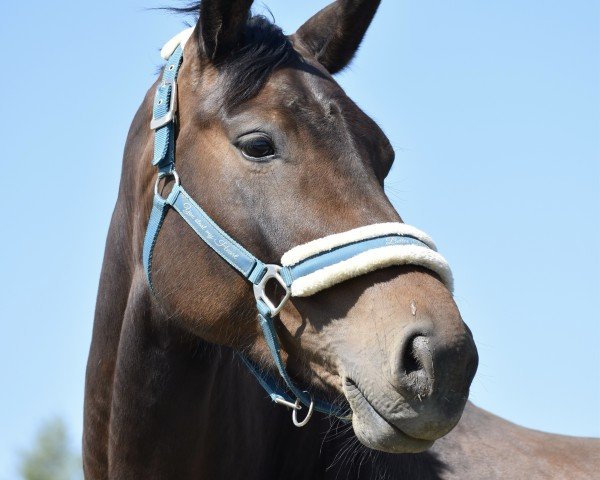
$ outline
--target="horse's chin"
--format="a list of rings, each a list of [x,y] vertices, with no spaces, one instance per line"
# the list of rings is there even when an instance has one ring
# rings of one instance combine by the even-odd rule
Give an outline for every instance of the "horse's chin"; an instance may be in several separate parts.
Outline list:
[[[352,424],[355,434],[361,443],[369,448],[391,453],[418,453],[426,450],[432,446],[435,440],[416,438],[406,433],[380,415],[357,387],[352,384],[346,384],[344,392],[352,410]]]
[[[376,450],[392,453],[417,453],[425,451],[433,445],[434,441],[419,439],[410,436],[398,428],[388,422],[371,408],[359,413],[353,410],[352,421],[353,429],[358,440],[367,447]]]

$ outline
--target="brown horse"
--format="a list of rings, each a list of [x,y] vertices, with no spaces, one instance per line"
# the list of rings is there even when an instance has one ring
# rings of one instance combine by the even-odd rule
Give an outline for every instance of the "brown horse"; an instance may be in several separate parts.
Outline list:
[[[142,260],[142,245],[149,215],[156,172],[151,166],[153,135],[149,128],[155,84],[149,91],[132,124],[125,150],[120,188],[107,242],[86,379],[84,445],[84,470],[87,479],[457,478],[591,478],[598,469],[598,442],[542,434],[513,426],[467,403],[468,390],[478,364],[472,335],[462,320],[450,292],[432,271],[412,266],[389,267],[349,280],[308,298],[291,299],[282,310],[276,325],[287,369],[297,383],[316,397],[350,408],[351,423],[316,413],[305,428],[293,427],[288,409],[273,403],[234,352],[242,352],[266,372],[276,372],[256,320],[252,288],[199,238],[178,215],[168,212],[155,245],[152,265],[153,291],[147,285]],[[227,232],[260,258],[275,263],[290,247],[327,235],[374,223],[401,221],[382,189],[395,154],[384,134],[347,96],[331,76],[349,64],[377,8],[379,0],[338,0],[306,22],[294,35],[288,37],[266,19],[249,15],[251,0],[206,0],[186,10],[199,12],[199,20],[187,45],[178,79],[177,168],[186,189]]]

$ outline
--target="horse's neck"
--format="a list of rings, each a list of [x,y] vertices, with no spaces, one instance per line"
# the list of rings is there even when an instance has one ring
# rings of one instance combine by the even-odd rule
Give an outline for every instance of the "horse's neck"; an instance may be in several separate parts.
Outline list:
[[[292,436],[290,413],[271,404],[231,350],[207,344],[172,323],[153,305],[145,285],[134,279],[122,325],[115,369],[111,404],[108,455],[111,476],[115,478],[195,478],[200,471],[205,478],[275,478],[274,474],[284,463],[298,460],[298,440],[304,438],[302,451],[316,449],[306,458],[317,459],[319,445],[313,428]],[[306,468],[306,459],[296,465],[298,473]],[[115,459],[128,459],[125,464]]]

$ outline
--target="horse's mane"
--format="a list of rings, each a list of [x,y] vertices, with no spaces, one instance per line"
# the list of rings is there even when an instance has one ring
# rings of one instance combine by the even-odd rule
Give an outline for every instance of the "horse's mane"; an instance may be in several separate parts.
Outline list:
[[[270,75],[276,69],[290,64],[301,59],[300,55],[296,52],[288,38],[279,27],[263,15],[250,15],[247,21],[241,45],[219,62],[218,67],[221,72],[226,83],[225,92],[226,104],[231,107],[239,104],[255,96],[263,86]],[[196,1],[182,7],[169,7],[168,10],[175,13],[187,15],[194,15],[195,20],[198,20],[201,1]]]

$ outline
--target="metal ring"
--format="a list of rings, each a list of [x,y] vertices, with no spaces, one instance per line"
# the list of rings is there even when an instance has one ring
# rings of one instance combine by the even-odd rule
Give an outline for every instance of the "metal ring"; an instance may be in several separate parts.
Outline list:
[[[275,317],[281,310],[290,297],[291,295],[291,291],[284,280],[279,273],[282,267],[281,266],[270,264],[265,265],[266,270],[262,278],[259,283],[253,286],[253,291],[257,301],[261,301],[269,308],[271,317]],[[278,305],[275,305],[271,299],[267,295],[265,291],[266,284],[271,279],[275,279],[285,292],[284,296],[281,300]]]
[[[172,176],[174,179],[176,187],[180,185],[180,179],[176,171],[174,170],[168,173],[159,173],[156,180],[154,188],[154,194],[164,200],[165,198],[160,195],[158,190],[159,188],[160,181],[165,178],[167,178]]]
[[[294,408],[292,414],[292,419],[295,426],[300,428],[304,426],[308,423],[312,416],[313,411],[314,403],[312,396],[306,392],[310,398],[310,404],[308,408],[308,412],[305,417],[302,421],[298,421],[297,417],[297,413],[302,407],[299,399],[297,399],[295,405],[298,408]]]

